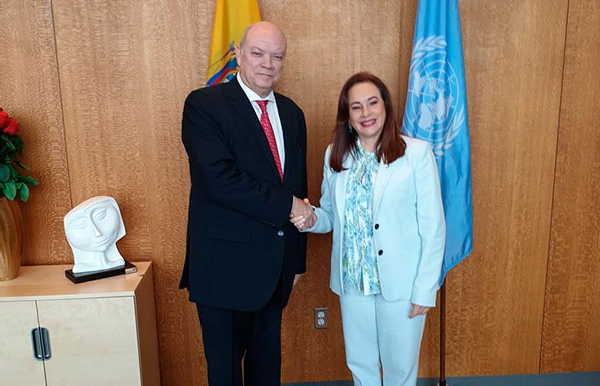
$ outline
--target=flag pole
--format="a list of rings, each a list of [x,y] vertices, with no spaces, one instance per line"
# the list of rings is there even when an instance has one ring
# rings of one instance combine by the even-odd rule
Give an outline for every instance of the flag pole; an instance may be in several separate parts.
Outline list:
[[[440,355],[440,373],[439,386],[446,386],[445,363],[445,341],[446,333],[445,329],[446,325],[445,315],[446,311],[446,289],[445,283],[441,285],[440,294]]]

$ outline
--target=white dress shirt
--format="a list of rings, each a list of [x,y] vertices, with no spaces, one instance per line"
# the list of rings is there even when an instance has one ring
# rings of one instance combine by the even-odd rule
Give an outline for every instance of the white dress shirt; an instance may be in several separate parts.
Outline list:
[[[236,78],[253,107],[259,121],[262,114],[260,107],[256,101],[268,100],[267,107],[267,112],[271,125],[273,129],[282,169],[284,172],[285,156],[285,152],[282,126],[278,111],[274,93],[272,90],[266,98],[260,97],[257,93],[250,89],[243,81],[239,75]]]

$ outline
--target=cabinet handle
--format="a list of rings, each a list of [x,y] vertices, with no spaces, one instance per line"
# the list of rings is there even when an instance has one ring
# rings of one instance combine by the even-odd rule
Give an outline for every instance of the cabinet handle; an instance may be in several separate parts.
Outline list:
[[[43,360],[43,352],[41,336],[39,328],[34,328],[31,332],[32,337],[33,353],[35,358],[39,360]]]
[[[39,360],[47,360],[51,358],[51,348],[50,344],[49,333],[46,328],[38,327],[31,330],[32,337],[32,341],[34,357]]]
[[[40,327],[41,334],[42,352],[44,360],[47,360],[51,358],[51,350],[49,334],[48,330],[46,328]]]

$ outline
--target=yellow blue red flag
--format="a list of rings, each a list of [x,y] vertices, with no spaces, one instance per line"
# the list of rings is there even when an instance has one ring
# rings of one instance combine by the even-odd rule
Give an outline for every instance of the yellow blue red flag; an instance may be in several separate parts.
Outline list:
[[[233,78],[237,69],[237,62],[234,53],[235,46],[239,44],[244,31],[249,25],[261,21],[260,11],[258,5],[257,0],[217,0],[215,6],[215,13],[208,70],[208,77],[207,86],[211,86],[219,83],[226,82]]]

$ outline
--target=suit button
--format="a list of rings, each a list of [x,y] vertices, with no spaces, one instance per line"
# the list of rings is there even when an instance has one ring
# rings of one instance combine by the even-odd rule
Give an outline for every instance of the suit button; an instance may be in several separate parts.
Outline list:
[[[284,236],[284,232],[281,230],[280,229],[277,233],[277,234],[279,237],[283,237]]]
[[[379,229],[379,224],[375,224],[374,229],[375,227],[375,230]]]
[[[383,253],[383,251],[381,248],[378,252],[378,254],[380,257]]]

